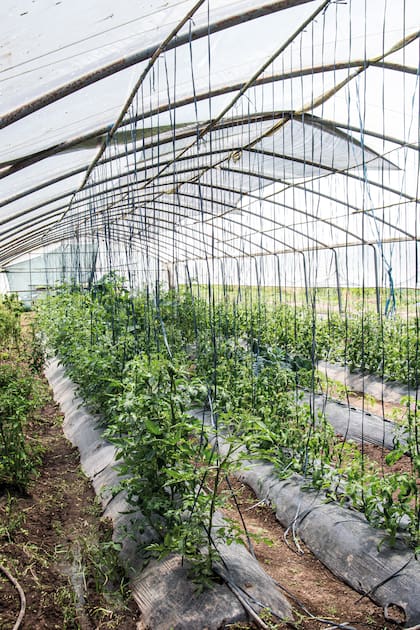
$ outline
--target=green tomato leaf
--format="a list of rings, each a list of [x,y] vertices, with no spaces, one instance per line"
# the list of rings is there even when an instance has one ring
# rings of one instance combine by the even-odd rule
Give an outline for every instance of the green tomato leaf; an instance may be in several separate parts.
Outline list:
[[[401,449],[396,449],[392,451],[385,457],[386,465],[391,466],[401,459],[405,452]]]
[[[144,423],[147,430],[154,435],[160,435],[161,433],[161,429],[157,423],[148,418],[144,418]]]

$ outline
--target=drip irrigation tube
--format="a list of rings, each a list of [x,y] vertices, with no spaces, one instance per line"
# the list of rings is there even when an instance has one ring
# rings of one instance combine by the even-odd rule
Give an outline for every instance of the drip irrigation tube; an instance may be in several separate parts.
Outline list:
[[[26,612],[26,599],[25,594],[22,588],[19,583],[8,570],[6,567],[0,564],[0,570],[7,578],[11,582],[18,592],[20,600],[20,609],[18,617],[14,625],[12,630],[18,630],[20,627]]]
[[[258,497],[264,497],[270,501],[281,524],[288,528],[292,526],[309,548],[333,573],[363,595],[369,596],[372,600],[383,607],[397,606],[405,612],[405,623],[411,625],[420,623],[420,564],[412,552],[400,541],[392,549],[383,540],[385,533],[370,526],[363,515],[345,508],[334,502],[327,502],[325,495],[305,488],[305,481],[300,475],[292,475],[288,480],[280,480],[276,477],[273,466],[264,464],[250,464],[247,470],[241,472],[240,479],[252,488]]]

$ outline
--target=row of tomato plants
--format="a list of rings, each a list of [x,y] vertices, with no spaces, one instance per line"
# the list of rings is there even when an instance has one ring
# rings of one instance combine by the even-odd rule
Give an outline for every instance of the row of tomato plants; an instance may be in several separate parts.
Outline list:
[[[13,491],[24,492],[35,475],[41,462],[42,448],[31,424],[45,401],[46,389],[38,375],[43,365],[43,353],[34,335],[28,331],[26,335],[21,335],[21,315],[24,308],[14,294],[0,299],[0,494]]]
[[[141,510],[159,537],[152,550],[162,553],[175,550],[190,558],[197,578],[203,583],[209,576],[214,555],[211,527],[214,512],[224,499],[217,489],[224,477],[239,465],[236,451],[240,443],[247,447],[246,457],[262,457],[274,463],[281,478],[295,472],[305,475],[309,484],[324,489],[331,498],[347,502],[364,512],[373,525],[384,527],[392,544],[400,534],[400,525],[405,523],[406,539],[416,548],[419,543],[419,507],[417,482],[420,469],[418,442],[413,439],[410,444],[413,465],[411,473],[380,473],[354,445],[337,439],[330,425],[320,413],[315,417],[299,398],[296,386],[303,382],[310,384],[315,375],[304,355],[277,338],[272,343],[272,316],[263,308],[243,310],[237,305],[216,304],[194,297],[191,293],[157,292],[130,296],[119,279],[111,276],[94,286],[89,293],[70,286],[39,305],[39,320],[50,341],[92,408],[104,418],[106,435],[117,447],[124,477],[122,481],[131,501]],[[217,427],[231,443],[229,455],[221,461],[202,422],[187,412],[194,407],[208,407]],[[240,535],[231,524],[225,531],[228,540],[237,539]],[[390,456],[394,462],[405,450],[396,442],[396,449]],[[197,551],[206,545],[209,553],[203,557]]]
[[[400,317],[386,318],[369,311],[345,316],[334,313],[320,315],[310,309],[301,307],[296,309],[290,306],[280,306],[270,312],[268,319],[268,325],[266,329],[268,343],[278,343],[292,352],[315,360],[322,359],[348,365],[352,371],[358,369],[393,381],[397,381],[418,388],[420,377],[419,321],[417,317],[405,319]]]
[[[121,290],[118,316],[119,326],[127,325],[140,330],[144,322],[149,336],[153,334],[151,322],[156,317],[165,323],[171,344],[179,345],[180,337],[193,341],[197,331],[211,329],[219,336],[228,336],[246,339],[259,351],[260,347],[277,347],[296,360],[313,362],[322,359],[348,365],[351,370],[360,370],[417,388],[420,380],[420,333],[418,317],[405,318],[398,316],[387,318],[369,310],[357,314],[341,315],[332,311],[327,314],[318,314],[315,309],[287,304],[271,305],[257,299],[240,303],[228,297],[215,301],[198,297],[186,288],[180,294],[174,291],[161,291],[156,295],[132,300]],[[95,291],[106,291],[106,287],[120,282],[112,275],[99,284]],[[130,302],[130,308],[121,308],[125,298]]]
[[[261,346],[277,347],[295,360],[315,362],[321,359],[348,365],[350,369],[375,374],[387,380],[400,382],[417,389],[420,379],[419,317],[397,317],[387,318],[369,310],[344,316],[332,311],[327,314],[318,314],[315,309],[287,304],[270,305],[256,299],[243,303],[234,301],[228,296],[215,302],[196,297],[188,289],[183,292],[181,301],[175,292],[160,292],[158,303],[158,315],[166,323],[171,340],[177,344],[180,331],[184,337],[190,338],[199,330],[213,328],[217,335],[241,337],[251,342],[258,350]],[[141,299],[136,302],[132,315],[134,319],[146,321],[144,309],[148,308]]]

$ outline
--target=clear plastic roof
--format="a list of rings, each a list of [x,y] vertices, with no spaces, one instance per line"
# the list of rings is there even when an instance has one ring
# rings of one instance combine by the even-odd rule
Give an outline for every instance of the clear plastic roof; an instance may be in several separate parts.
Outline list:
[[[416,0],[321,0],[267,0],[263,5],[252,0],[148,0],[94,1],[66,0],[3,0],[0,27],[0,266],[7,266],[32,251],[70,240],[108,241],[138,250],[165,263],[214,258],[226,259],[369,245],[377,248],[390,268],[393,244],[417,244],[419,236],[419,47],[420,3]]]

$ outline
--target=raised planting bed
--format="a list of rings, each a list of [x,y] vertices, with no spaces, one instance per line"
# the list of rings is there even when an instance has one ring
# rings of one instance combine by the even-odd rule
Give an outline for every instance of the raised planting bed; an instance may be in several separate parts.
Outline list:
[[[363,372],[359,370],[354,371],[350,371],[349,367],[327,362],[320,359],[317,363],[317,368],[327,377],[345,384],[349,390],[359,393],[368,394],[379,400],[390,403],[400,403],[401,398],[409,396],[419,399],[419,390],[409,386],[386,379],[382,379],[375,375]]]
[[[396,427],[395,423],[376,415],[348,405],[348,403],[331,400],[326,396],[322,394],[312,394],[304,392],[303,401],[309,404],[314,411],[322,411],[328,421],[333,427],[336,433],[345,437],[361,443],[362,441],[392,450],[394,446],[394,440],[396,433]],[[403,437],[399,437],[402,444],[406,443]]]
[[[238,478],[252,488],[258,498],[270,503],[280,523],[291,531],[294,536],[299,536],[314,554],[330,571],[350,585],[354,589],[383,607],[385,612],[394,606],[403,612],[406,628],[420,623],[420,564],[413,551],[400,540],[391,548],[386,541],[386,532],[371,527],[362,513],[342,506],[328,498],[325,493],[308,488],[310,480],[304,479],[301,475],[293,474],[287,479],[279,479],[273,464],[242,460]],[[220,433],[217,438],[218,449],[223,454],[229,448]],[[207,412],[193,411],[196,415],[201,414],[205,423],[210,424],[210,416]]]
[[[220,516],[216,519],[213,533],[221,560],[214,568],[221,579],[210,588],[198,594],[188,576],[188,566],[180,556],[173,554],[163,560],[152,560],[144,567],[145,559],[141,549],[154,540],[154,532],[146,526],[139,511],[135,512],[122,491],[115,495],[112,490],[119,480],[116,464],[114,447],[101,436],[102,432],[98,425],[98,418],[92,415],[77,396],[77,389],[66,375],[63,367],[54,359],[46,369],[46,375],[64,415],[64,431],[69,440],[79,448],[82,468],[91,480],[96,492],[101,499],[105,516],[112,519],[114,526],[114,541],[122,544],[121,557],[127,569],[132,593],[140,608],[144,628],[201,630],[205,628],[216,630],[226,625],[248,620],[264,609],[269,609],[277,619],[292,619],[292,608],[274,582],[241,544],[225,545],[218,535],[218,530],[223,524]]]

